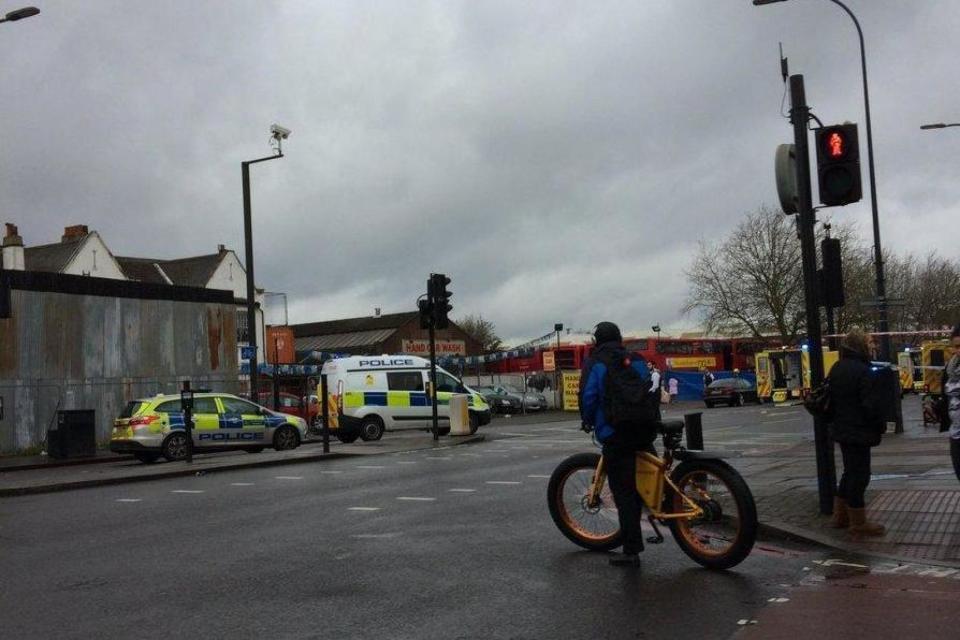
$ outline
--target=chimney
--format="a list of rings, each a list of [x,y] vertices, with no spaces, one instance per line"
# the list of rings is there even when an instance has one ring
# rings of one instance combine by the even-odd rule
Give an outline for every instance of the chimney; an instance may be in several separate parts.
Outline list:
[[[381,315],[381,307],[375,307],[374,310],[374,317],[375,317],[379,318]]]
[[[224,244],[218,244],[217,247],[218,254],[222,254],[226,253],[226,248]]]
[[[65,243],[82,238],[89,234],[87,225],[74,225],[72,226],[65,227],[61,242]]]
[[[16,225],[10,223],[6,223],[6,232],[0,248],[0,254],[2,254],[2,268],[5,270],[18,270],[23,271],[25,268],[25,262],[23,242],[22,237],[18,235],[18,230]]]

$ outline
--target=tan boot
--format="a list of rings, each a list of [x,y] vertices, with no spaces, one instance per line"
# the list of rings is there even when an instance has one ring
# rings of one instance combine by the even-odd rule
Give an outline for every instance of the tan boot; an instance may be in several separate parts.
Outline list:
[[[883,536],[885,533],[885,527],[881,524],[870,522],[866,520],[866,513],[864,508],[857,508],[847,507],[850,523],[849,530],[850,535],[855,538],[878,536]]]
[[[832,528],[841,529],[847,528],[849,526],[850,522],[847,503],[845,499],[835,495],[834,500],[832,518],[828,526]]]

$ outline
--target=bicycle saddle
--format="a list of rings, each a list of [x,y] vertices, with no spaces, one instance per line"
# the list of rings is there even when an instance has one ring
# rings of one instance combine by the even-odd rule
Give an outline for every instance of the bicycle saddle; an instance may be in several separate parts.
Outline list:
[[[666,421],[661,421],[659,429],[664,435],[678,435],[683,432],[684,424],[684,420],[664,420]]]

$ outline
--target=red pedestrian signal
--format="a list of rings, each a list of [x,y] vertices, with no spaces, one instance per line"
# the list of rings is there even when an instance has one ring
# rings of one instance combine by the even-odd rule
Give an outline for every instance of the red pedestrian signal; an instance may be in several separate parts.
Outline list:
[[[859,161],[857,124],[844,124],[825,127],[815,130],[820,201],[824,206],[840,206],[859,201],[862,197],[861,175]]]

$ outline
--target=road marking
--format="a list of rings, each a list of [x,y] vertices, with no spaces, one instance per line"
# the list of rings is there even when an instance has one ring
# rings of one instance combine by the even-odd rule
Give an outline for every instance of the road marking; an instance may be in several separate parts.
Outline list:
[[[237,487],[244,486],[254,486],[255,483],[247,482],[235,482],[230,484],[232,485],[230,486],[239,486]]]
[[[361,469],[381,469],[385,468],[384,466],[372,465],[358,465],[354,468]]]
[[[486,451],[490,452],[497,453],[507,453],[511,452],[507,449],[489,449]]]
[[[471,493],[476,492],[476,489],[462,488],[453,488],[448,490],[448,492],[461,493]]]
[[[417,462],[415,461],[398,461],[397,464],[407,464],[405,465],[417,464]]]
[[[132,503],[141,502],[142,500],[143,499],[135,498],[122,498],[120,499],[116,499],[116,502],[127,503]]]
[[[342,471],[338,470],[324,470],[319,472],[322,474],[339,474],[343,473]]]
[[[390,532],[392,533],[368,534],[356,534],[351,536],[352,538],[361,539],[373,539],[392,538],[397,537],[401,535],[400,533],[396,533]]]
[[[432,460],[450,460],[453,458],[450,456],[439,456],[441,457],[433,456],[425,456],[425,459]]]
[[[531,434],[523,433],[501,432],[501,435],[507,436],[522,437],[535,437]]]
[[[301,480],[304,478],[301,476],[275,476],[275,479],[282,480]]]
[[[204,493],[204,490],[174,490],[170,492],[172,493],[185,494],[200,494]]]
[[[530,474],[532,475],[527,475],[528,478],[543,479],[548,479],[551,477],[548,475]]]
[[[499,485],[519,485],[522,483],[518,481],[486,481],[486,484]]]
[[[347,510],[354,511],[358,511],[369,512],[381,510],[379,507],[351,507]]]
[[[401,496],[396,498],[397,500],[404,501],[434,501],[437,499],[433,497],[409,496]]]
[[[781,597],[772,597],[768,599],[768,603],[775,603],[779,604],[789,602],[789,598]]]
[[[464,457],[474,457],[478,458],[483,456],[481,454],[469,453],[462,453],[464,454],[460,454]]]

